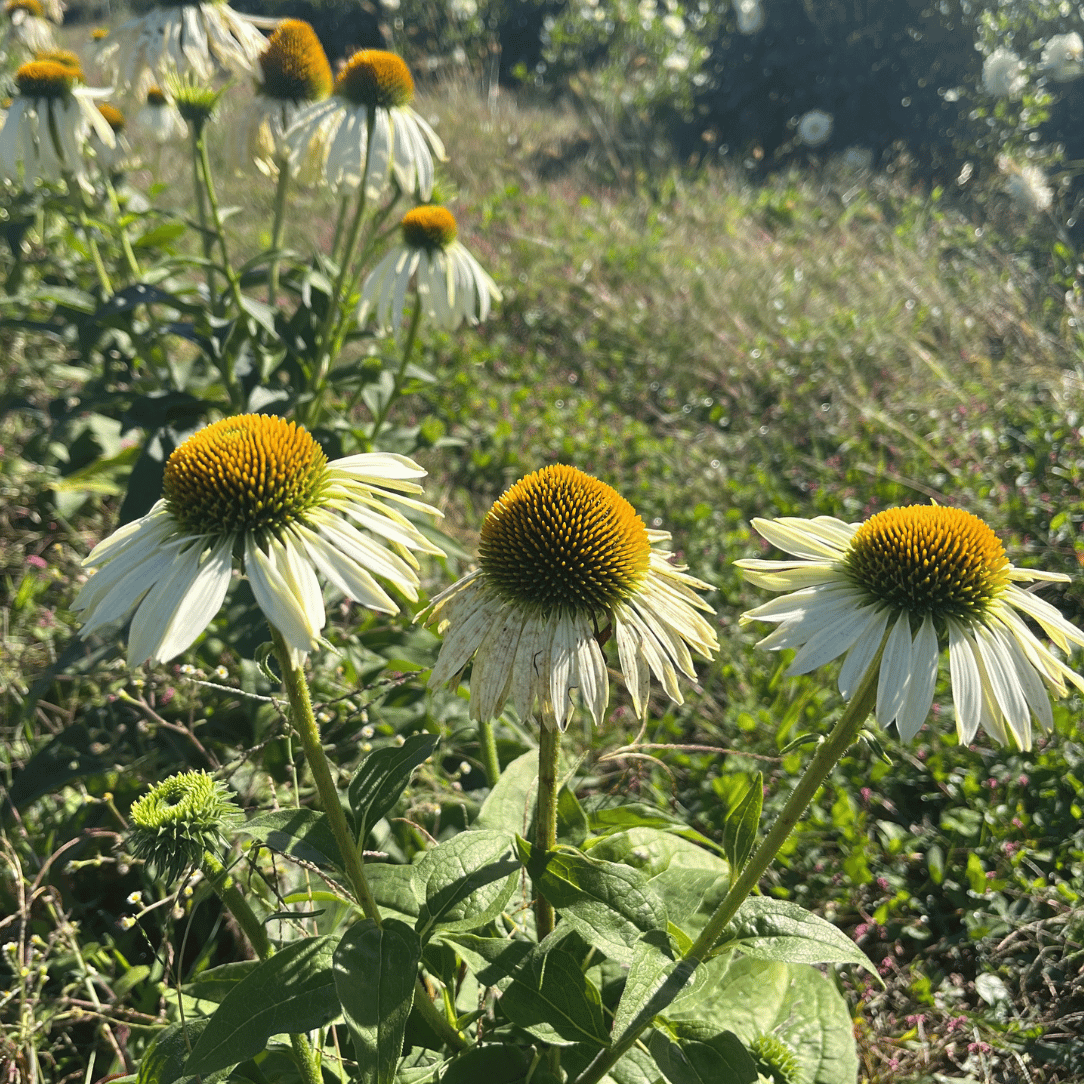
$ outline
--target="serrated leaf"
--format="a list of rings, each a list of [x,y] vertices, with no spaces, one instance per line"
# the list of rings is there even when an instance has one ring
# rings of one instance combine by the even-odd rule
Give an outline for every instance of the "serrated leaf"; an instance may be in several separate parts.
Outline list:
[[[237,1064],[263,1051],[272,1035],[310,1031],[327,1023],[338,1015],[340,1009],[331,968],[336,939],[327,935],[293,942],[268,959],[263,961],[225,997],[196,1044],[185,1068],[185,1072],[204,1074]]]
[[[750,897],[741,905],[736,916],[726,928],[714,951],[718,953],[736,948],[746,955],[765,960],[807,964],[830,963],[849,963],[856,964],[876,976],[877,968],[855,943],[833,925],[796,904],[767,897]]]
[[[446,931],[465,931],[483,926],[498,916],[514,892],[520,866],[508,856],[512,844],[504,831],[464,831],[427,851],[414,867],[414,881],[417,894],[422,901],[417,928],[423,939],[436,924]]]
[[[733,1033],[724,1031],[707,1042],[692,1040],[675,1041],[658,1030],[651,1035],[648,1045],[653,1058],[669,1084],[756,1084],[758,1073],[755,1063],[741,1042]]]
[[[762,811],[763,793],[763,774],[758,772],[751,782],[743,798],[727,817],[723,829],[723,846],[726,857],[734,871],[740,871],[752,852],[756,839]]]
[[[367,756],[358,769],[348,788],[348,798],[358,829],[358,836],[363,839],[376,823],[392,809],[409,782],[414,770],[433,753],[439,740],[437,736],[426,733],[409,736],[402,746],[389,746],[375,750]]]
[[[392,1084],[402,1052],[406,1023],[413,1003],[414,989],[421,949],[419,938],[407,925],[391,919],[378,926],[367,918],[349,929],[334,952],[333,967],[335,986],[344,1015],[354,1040],[360,1079],[368,1084]]]
[[[237,827],[237,832],[263,842],[273,850],[322,866],[329,866],[342,871],[343,863],[334,835],[323,812],[307,809],[269,811],[255,816]]]
[[[536,888],[586,941],[619,963],[628,966],[632,961],[634,947],[648,931],[666,931],[668,923],[667,907],[648,885],[642,874],[627,865],[591,858],[572,848],[560,846],[544,855],[544,866],[531,844],[517,836],[517,850]]]

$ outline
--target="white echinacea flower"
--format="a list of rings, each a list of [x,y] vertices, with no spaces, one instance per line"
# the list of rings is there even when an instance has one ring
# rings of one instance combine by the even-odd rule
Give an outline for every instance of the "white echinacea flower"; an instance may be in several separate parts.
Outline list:
[[[39,0],[8,0],[3,9],[8,17],[11,38],[29,52],[35,54],[43,51],[57,48],[53,23],[61,20],[48,21],[46,9]]]
[[[237,13],[223,0],[210,0],[204,3],[164,3],[126,20],[109,33],[103,41],[100,57],[102,63],[115,72],[119,88],[133,88],[137,96],[142,97],[151,85],[161,85],[169,74],[191,74],[203,82],[211,82],[220,66],[235,74],[253,74],[267,40],[259,28],[276,25],[279,20],[258,18]]]
[[[1042,50],[1040,67],[1056,82],[1066,82],[1074,80],[1084,74],[1084,41],[1079,33],[1072,32],[1051,37]]]
[[[372,314],[381,328],[397,329],[402,324],[404,305],[412,287],[425,318],[436,327],[452,331],[465,319],[472,325],[488,318],[492,302],[499,301],[501,296],[497,286],[473,256],[457,239],[457,224],[453,215],[442,206],[421,206],[406,212],[401,221],[402,242],[386,254],[366,279],[361,292],[358,319],[362,326]]]
[[[149,137],[152,141],[160,146],[170,142],[187,139],[187,126],[175,105],[160,87],[153,85],[147,89],[143,104],[133,119],[133,129]]]
[[[0,130],[0,172],[31,190],[37,182],[56,183],[62,180],[87,184],[87,142],[92,131],[105,147],[112,147],[115,141],[112,129],[97,107],[95,100],[109,95],[109,90],[94,90],[80,85],[79,71],[66,64],[51,59],[23,64],[15,74],[16,93]]]
[[[333,87],[333,75],[323,47],[311,25],[301,20],[285,19],[271,35],[259,59],[259,72],[255,79],[254,93],[238,117],[237,132],[229,141],[230,158],[236,169],[253,164],[264,173],[277,176],[279,168],[292,160],[284,135],[303,109],[310,104],[327,99]],[[308,162],[295,161],[294,165],[305,175],[320,167],[318,143]]]
[[[422,492],[415,480],[426,473],[404,456],[381,453],[352,455],[330,462],[307,430],[276,416],[250,414],[223,419],[204,428],[180,445],[167,460],[162,497],[145,516],[124,526],[96,546],[83,564],[94,569],[72,606],[84,612],[83,638],[134,613],[129,634],[128,665],[165,661],[187,649],[218,612],[231,581],[235,561],[242,564],[259,607],[293,651],[303,654],[312,649],[326,621],[319,576],[350,598],[380,612],[395,613],[399,607],[373,577],[385,579],[412,601],[417,599],[417,561],[412,551],[441,554],[392,503],[435,516],[440,512],[408,495]]]
[[[1049,211],[1053,203],[1053,192],[1041,167],[1034,164],[1027,164],[1022,166],[1005,156],[1001,156],[998,160],[999,169],[1006,176],[1005,188],[1013,203],[1023,212],[1033,214]]]
[[[414,82],[404,61],[394,53],[369,49],[356,52],[341,69],[335,81],[332,96],[301,111],[285,138],[293,156],[305,155],[316,144],[324,158],[325,179],[335,192],[353,193],[364,185],[366,198],[380,199],[394,181],[403,193],[430,199],[434,180],[434,158],[444,160],[444,146],[429,124],[410,107],[414,94]]]
[[[1023,64],[1014,52],[1004,47],[999,47],[986,57],[983,66],[982,78],[984,91],[995,97],[1015,98],[1022,92],[1027,82]]]
[[[445,638],[428,684],[456,684],[472,656],[470,715],[481,722],[497,717],[509,700],[524,721],[537,703],[544,726],[565,729],[573,711],[572,689],[577,689],[596,725],[601,723],[608,703],[609,681],[602,645],[612,636],[616,641],[620,667],[638,717],[647,709],[650,674],[654,673],[673,702],[682,703],[677,673],[696,676],[689,647],[709,659],[718,648],[716,632],[698,611],[714,612],[695,592],[709,586],[687,574],[660,545],[671,537],[666,532],[648,531],[630,503],[606,484],[570,466],[553,465],[528,475],[508,489],[494,504],[481,527],[478,567],[435,598],[425,619]]]
[[[1013,567],[993,531],[981,519],[961,509],[932,506],[911,506],[883,511],[856,525],[833,518],[754,520],[752,525],[772,545],[794,556],[788,560],[744,560],[737,562],[747,580],[762,588],[787,593],[742,615],[742,622],[767,621],[780,626],[757,645],[769,649],[797,648],[787,673],[805,674],[845,654],[838,681],[841,694],[850,700],[874,665],[878,667],[875,714],[882,727],[894,722],[902,740],[915,737],[931,709],[942,651],[947,647],[958,741],[970,744],[980,726],[995,740],[1006,744],[1011,736],[1022,750],[1031,748],[1033,715],[1045,732],[1054,726],[1049,694],[1065,696],[1068,682],[1084,690],[1084,681],[1034,635],[1026,621],[1036,622],[1063,653],[1084,642],[1084,634],[1049,603],[1017,585],[1037,581],[1067,581],[1066,575]]]

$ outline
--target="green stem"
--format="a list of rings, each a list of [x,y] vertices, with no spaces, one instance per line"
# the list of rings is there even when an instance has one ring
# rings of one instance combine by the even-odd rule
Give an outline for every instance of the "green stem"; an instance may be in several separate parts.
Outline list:
[[[114,218],[115,228],[125,259],[130,277],[134,279],[142,278],[142,272],[128,237],[127,231],[121,222],[122,212],[116,190],[108,171],[102,170],[107,195]]]
[[[292,1033],[290,1037],[296,1063],[301,1072],[304,1084],[323,1084],[322,1074],[318,1057],[306,1036],[300,1033]]]
[[[340,258],[340,250],[349,202],[349,198],[344,195],[340,200],[335,225],[331,250],[331,259],[337,263]]]
[[[278,253],[282,246],[285,230],[286,197],[289,184],[289,160],[286,156],[277,160],[278,176],[275,197],[273,227],[271,245],[273,253],[269,270],[268,305],[274,308],[279,285],[280,259]]]
[[[554,725],[549,725],[543,720],[539,737],[539,759],[537,809],[534,844],[540,862],[545,853],[553,849],[556,845],[558,790],[558,766],[561,731]],[[553,930],[555,923],[554,908],[534,886],[537,942],[541,942]]]
[[[374,417],[373,426],[369,436],[370,448],[374,447],[377,436],[382,429],[392,406],[399,396],[405,372],[415,344],[422,311],[420,296],[415,295],[415,303],[403,349],[401,360],[393,381],[393,387],[390,393]]]
[[[500,768],[492,722],[488,720],[479,722],[479,740],[482,760],[487,779],[487,783],[491,787],[495,786],[500,776]]]
[[[76,207],[79,224],[85,236],[100,285],[106,297],[112,296],[114,292],[109,276],[96,241],[93,235],[91,225],[86,210],[84,195],[78,180],[73,175],[67,175],[66,180],[69,192]]]
[[[201,869],[211,886],[238,923],[259,958],[266,961],[273,953],[273,949],[264,926],[256,916],[243,896],[229,872],[219,860],[209,852],[205,852]]]
[[[307,684],[301,666],[293,663],[290,650],[278,630],[272,626],[272,641],[282,670],[284,687],[291,706],[292,721],[298,733],[326,815],[342,856],[353,892],[365,915],[380,926],[382,918],[367,883],[357,845],[347,821],[320,739]]]
[[[212,247],[213,243],[207,219],[206,197],[201,177],[201,168],[200,164],[202,136],[195,125],[190,124],[193,174],[193,185],[200,228],[201,245],[206,263],[206,282],[211,310],[215,315],[219,315],[217,305],[215,275],[212,263]]]
[[[607,1050],[601,1052],[572,1084],[597,1084],[630,1048],[687,983],[696,967],[707,958],[718,939],[772,862],[834,766],[856,739],[865,720],[876,704],[880,658],[879,654],[867,671],[858,689],[829,735],[820,745],[795,787],[783,810],[756,851],[744,866],[698,938],[677,963],[672,973],[624,1032]]]

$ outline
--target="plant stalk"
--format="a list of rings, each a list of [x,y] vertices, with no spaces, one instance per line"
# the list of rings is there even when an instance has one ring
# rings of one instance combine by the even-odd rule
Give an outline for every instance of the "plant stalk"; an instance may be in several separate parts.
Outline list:
[[[543,720],[539,736],[539,762],[537,808],[534,844],[539,862],[556,844],[558,792],[558,766],[561,731],[554,725],[549,725]],[[534,886],[537,942],[541,942],[554,929],[555,915],[553,907]]]

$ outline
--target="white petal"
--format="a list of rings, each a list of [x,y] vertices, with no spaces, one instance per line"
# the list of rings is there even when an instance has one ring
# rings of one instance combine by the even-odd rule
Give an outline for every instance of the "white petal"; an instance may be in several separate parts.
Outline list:
[[[626,607],[615,606],[613,615],[614,631],[617,640],[620,666],[638,718],[642,718],[648,702],[650,673],[645,661],[641,647],[641,638],[634,624],[628,619]]]
[[[938,670],[939,651],[937,633],[932,619],[927,613],[913,641],[911,656],[911,674],[905,702],[896,718],[896,726],[902,740],[909,741],[918,733],[931,708]]]
[[[979,624],[974,626],[975,641],[989,680],[989,687],[1003,716],[1022,749],[1030,748],[1030,712],[1013,665],[1013,654],[998,630]]]
[[[789,517],[772,520],[755,518],[751,525],[774,547],[792,555],[817,560],[841,560],[857,528],[831,517],[819,517],[813,520]]]
[[[964,627],[951,620],[946,622],[949,635],[950,678],[952,689],[958,739],[961,744],[969,745],[977,732],[980,721],[982,698],[982,688],[981,677],[971,640]]]
[[[142,600],[133,618],[129,633],[128,665],[134,668],[149,660],[165,661],[161,653],[161,646],[169,630],[170,623],[178,607],[197,577],[203,542],[198,541],[177,555],[170,571],[155,584]],[[193,632],[192,639],[211,621],[213,614],[206,618],[204,625]]]
[[[196,575],[170,620],[153,657],[160,661],[166,661],[187,649],[219,612],[231,581],[233,538],[227,538],[211,551],[203,560]]]
[[[319,629],[311,627],[306,607],[294,584],[288,578],[289,572],[280,567],[281,554],[272,543],[271,554],[265,554],[248,533],[245,538],[244,557],[245,572],[248,577],[255,599],[268,620],[292,648],[304,654],[310,651]]]
[[[904,702],[911,676],[912,654],[912,642],[909,617],[905,611],[898,618],[887,639],[881,665],[878,682],[876,717],[881,726],[887,726],[896,718]]]
[[[494,621],[477,650],[471,674],[470,693],[471,718],[486,722],[497,717],[503,709],[512,680],[512,671],[521,635],[528,616],[525,611],[511,606],[505,606]]]
[[[854,696],[874,661],[884,642],[886,628],[890,613],[888,609],[869,607],[865,622],[859,629],[855,642],[847,653],[839,674],[838,686],[843,697],[848,700]]]

